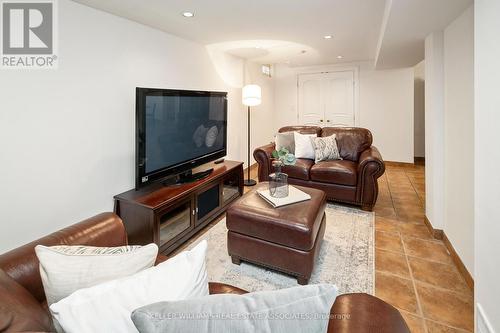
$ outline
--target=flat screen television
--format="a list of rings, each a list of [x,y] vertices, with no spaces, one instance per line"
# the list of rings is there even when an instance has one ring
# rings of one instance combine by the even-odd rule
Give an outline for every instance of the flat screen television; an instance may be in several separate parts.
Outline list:
[[[188,173],[195,167],[225,156],[227,151],[227,92],[221,92],[176,90],[166,89],[136,88],[136,189],[153,182]]]

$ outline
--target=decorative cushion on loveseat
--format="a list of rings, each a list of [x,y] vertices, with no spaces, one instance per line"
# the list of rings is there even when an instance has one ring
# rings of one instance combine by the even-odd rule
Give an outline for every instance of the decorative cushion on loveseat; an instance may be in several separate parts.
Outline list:
[[[328,183],[332,183],[341,185],[356,186],[357,184],[357,163],[347,160],[336,160],[332,161],[322,161],[317,163],[312,166],[310,170],[310,174],[311,180]]]
[[[286,132],[284,133],[277,133],[275,139],[275,144],[276,150],[287,149],[289,153],[295,154],[295,148],[294,133],[292,132]]]
[[[295,158],[301,158],[315,160],[314,138],[317,138],[316,134],[302,134],[298,132],[294,132],[295,152]]]
[[[334,134],[327,137],[318,137],[313,140],[315,152],[315,163],[322,161],[335,160],[339,160],[343,159],[340,156],[339,151],[336,140],[336,135]]]

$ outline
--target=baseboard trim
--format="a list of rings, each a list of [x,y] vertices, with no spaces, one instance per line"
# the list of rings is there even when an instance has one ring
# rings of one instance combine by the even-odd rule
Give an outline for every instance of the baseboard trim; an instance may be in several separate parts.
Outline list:
[[[491,323],[485,313],[480,303],[477,303],[476,310],[477,308],[477,332],[480,333],[495,333],[495,332]]]
[[[425,165],[425,157],[414,157],[414,164],[417,165]]]
[[[465,281],[471,290],[474,291],[474,280],[472,276],[466,267],[446,235],[447,234],[443,232],[443,241],[451,256],[459,271],[465,280]]]
[[[388,161],[384,161],[385,165],[387,166],[400,167],[409,166],[413,166],[416,164],[412,163],[404,162]]]
[[[443,240],[444,233],[443,230],[439,229],[435,229],[432,225],[430,221],[428,220],[427,216],[424,216],[424,222],[426,225],[429,231],[434,238],[439,240]]]
[[[424,216],[424,222],[428,229],[431,234],[435,239],[442,240],[450,255],[452,259],[469,288],[474,292],[474,280],[472,276],[466,267],[456,251],[444,231],[440,229],[435,229],[432,225],[427,216]]]

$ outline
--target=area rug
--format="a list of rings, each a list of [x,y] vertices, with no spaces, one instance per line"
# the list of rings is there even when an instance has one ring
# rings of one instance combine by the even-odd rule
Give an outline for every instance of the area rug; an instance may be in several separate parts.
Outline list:
[[[362,292],[374,294],[374,214],[357,209],[329,203],[326,209],[326,227],[325,234],[317,261],[309,284],[326,283],[335,284],[341,293]],[[227,230],[224,218],[188,247],[188,250],[204,239],[208,240],[207,267],[209,281],[215,281],[230,284],[248,291],[274,290],[298,285],[296,279],[290,276],[248,263],[242,262],[240,266],[233,264],[227,250]]]

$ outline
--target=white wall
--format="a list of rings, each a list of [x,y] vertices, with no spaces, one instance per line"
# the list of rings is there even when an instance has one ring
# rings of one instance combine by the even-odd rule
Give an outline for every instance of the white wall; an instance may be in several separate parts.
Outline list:
[[[444,39],[443,32],[434,32],[425,39],[425,141],[426,163],[425,173],[426,199],[425,210],[426,208],[426,216],[435,229],[443,229],[444,225],[444,63]]]
[[[500,149],[498,149],[498,137],[500,130],[500,95],[498,87],[498,82],[500,75],[500,22],[498,14],[500,10],[500,1],[494,0],[475,0],[475,7],[475,132],[475,171],[475,287],[476,301],[478,305],[477,320],[477,333],[500,332],[500,307],[498,303],[500,296],[500,284],[498,283],[500,274],[500,217],[499,213],[500,183],[500,173],[498,172],[500,163]],[[487,323],[483,319],[489,320],[490,331],[486,330]]]
[[[255,148],[265,145],[273,141],[276,130],[274,123],[273,112],[274,114],[274,79],[261,73],[261,65],[249,62],[247,63],[246,80],[246,84],[256,84],[260,86],[262,90],[262,102],[259,106],[251,107],[251,158],[251,164],[255,163],[253,156],[253,152]],[[247,131],[246,122],[243,133],[246,135]],[[247,114],[246,106],[245,109],[245,118]],[[245,135],[245,140],[247,139]]]
[[[97,213],[112,210],[112,196],[134,187],[134,142],[135,86],[229,91],[228,158],[244,161],[246,149],[245,128],[246,114],[241,102],[241,89],[244,61],[226,56],[226,68],[214,67],[215,60],[203,46],[67,0],[60,0],[59,5],[59,69],[34,71],[3,71],[0,75],[0,140],[3,144],[0,159],[0,253]]]
[[[425,157],[425,59],[418,64],[414,68],[414,76],[415,74],[414,83],[414,155],[417,157]]]
[[[413,68],[405,68],[390,70],[360,70],[360,109],[359,126],[367,128],[373,133],[374,144],[380,151],[384,160],[410,163],[414,162],[413,108],[414,104],[414,75]]]
[[[357,109],[357,126],[366,127],[372,131],[374,138],[374,143],[379,149],[385,160],[413,163],[413,94],[414,76],[412,68],[407,68],[392,70],[376,71],[369,63],[360,63],[340,66],[322,66],[302,68],[294,68],[284,65],[275,66],[275,116],[274,121],[276,130],[282,126],[298,124],[297,95],[297,74],[302,73],[309,73],[339,70],[353,67],[359,69],[358,90],[359,95]]]
[[[474,272],[474,161],[472,157],[474,150],[474,18],[473,5],[445,29],[444,34],[444,130],[445,155],[444,172],[444,230],[448,238],[471,274]]]

